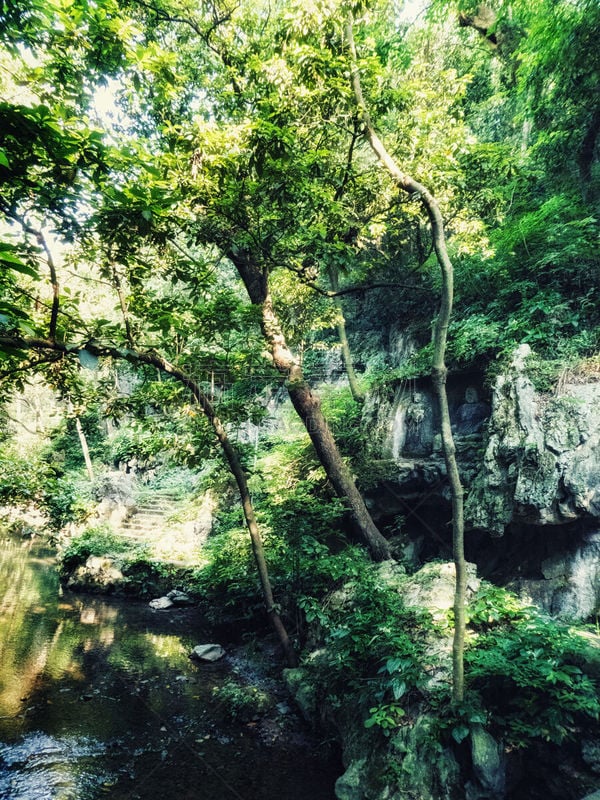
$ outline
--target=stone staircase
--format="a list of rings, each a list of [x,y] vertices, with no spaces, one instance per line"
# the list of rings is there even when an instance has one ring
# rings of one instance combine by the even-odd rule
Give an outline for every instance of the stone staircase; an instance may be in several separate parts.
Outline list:
[[[169,523],[169,518],[177,511],[180,501],[177,495],[171,491],[162,489],[156,490],[139,500],[136,504],[134,512],[125,521],[121,527],[121,534],[131,540],[152,543],[170,530],[173,525]]]
[[[212,505],[208,502],[198,509],[197,515],[192,519],[177,520],[173,518],[177,512],[185,508],[186,501],[179,492],[166,489],[145,490],[137,495],[134,510],[119,527],[118,533],[133,545],[148,545],[151,557],[180,566],[189,566],[197,563],[199,547],[205,539],[211,524]]]

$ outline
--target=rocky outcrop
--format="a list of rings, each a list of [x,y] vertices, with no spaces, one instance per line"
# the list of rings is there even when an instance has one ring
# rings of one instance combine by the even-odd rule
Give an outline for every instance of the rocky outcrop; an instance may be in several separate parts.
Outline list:
[[[585,531],[570,547],[559,549],[541,563],[542,578],[519,578],[512,580],[509,586],[524,598],[536,604],[555,617],[577,620],[587,619],[597,614],[600,609],[600,530]]]
[[[96,482],[96,490],[98,502],[95,512],[95,516],[100,523],[107,523],[114,527],[119,527],[129,518],[135,509],[133,476],[117,471],[109,471],[100,476]]]
[[[318,717],[334,729],[341,742],[345,771],[335,784],[336,800],[389,800],[393,797],[418,798],[422,800],[457,800],[466,796],[465,776],[453,749],[440,743],[437,718],[430,712],[427,701],[422,706],[413,704],[407,723],[396,728],[386,737],[363,725],[365,709],[357,708],[355,698],[331,705],[318,703],[308,666],[284,671],[287,683],[303,713],[309,720]],[[447,615],[453,604],[454,590],[454,565],[449,563],[429,564],[410,577],[397,565],[387,562],[377,567],[378,581],[401,593],[406,606],[430,610],[434,624],[425,644],[428,678],[422,689],[426,692],[436,690],[441,684],[450,682],[452,631],[447,624]],[[504,768],[498,743],[482,729],[477,741],[473,743],[475,769],[469,776],[469,798],[476,799],[501,800],[504,796]],[[349,584],[330,596],[327,604],[352,604],[353,585]],[[319,645],[315,636],[315,649],[307,657],[308,664],[318,665],[325,652]],[[469,594],[477,590],[479,584],[473,565],[469,565]]]
[[[449,405],[462,482],[466,493],[465,514],[471,542],[479,541],[484,547],[471,546],[471,558],[478,561],[483,574],[495,576],[555,616],[583,619],[600,612],[600,382],[592,376],[576,375],[562,380],[555,394],[537,391],[530,376],[535,368],[527,343],[515,350],[510,365],[497,377],[489,404],[478,375],[448,376]],[[427,379],[383,385],[366,399],[363,421],[370,434],[373,473],[378,476],[367,490],[367,502],[375,521],[393,532],[391,542],[395,555],[414,568],[427,559],[448,553],[449,542],[444,537],[450,515],[450,499],[439,439],[436,407]],[[499,538],[508,534],[503,552],[488,537]],[[527,553],[519,552],[521,538]]]
[[[112,594],[145,598],[159,597],[169,601],[169,607],[187,605],[181,599],[188,596],[179,590],[169,591],[175,581],[184,587],[191,577],[188,569],[171,567],[167,576],[161,567],[160,562],[125,554],[108,554],[100,556],[90,555],[83,562],[72,559],[60,563],[61,582],[71,591],[99,594]],[[190,603],[194,600],[189,598]]]
[[[327,648],[318,625],[309,639],[313,649],[305,656],[302,667],[284,671],[286,683],[306,719],[312,722],[318,721],[341,743],[344,772],[335,783],[336,800],[395,800],[403,797],[418,800],[506,800],[512,798],[562,797],[566,800],[578,800],[600,782],[600,740],[597,736],[597,726],[581,726],[571,739],[557,745],[541,738],[532,740],[528,748],[520,749],[503,741],[496,727],[486,727],[484,715],[473,716],[452,732],[443,729],[449,718],[437,715],[435,709],[440,687],[450,684],[452,628],[448,625],[448,613],[452,606],[454,590],[454,569],[451,563],[431,563],[409,577],[397,564],[387,562],[376,567],[378,584],[400,593],[406,606],[429,612],[433,624],[419,645],[427,678],[419,681],[419,693],[406,696],[405,714],[397,725],[391,725],[382,731],[364,724],[370,713],[370,699],[361,691],[331,697],[329,685],[319,685],[318,674],[328,665]],[[571,628],[570,633],[581,638],[566,663],[596,680],[600,677],[600,637],[587,630]],[[355,584],[351,581],[327,597],[325,607],[353,613]],[[471,598],[480,586],[474,566],[469,564],[468,593]],[[471,629],[467,637],[472,644],[479,634]]]
[[[107,593],[123,587],[127,582],[120,565],[113,558],[106,556],[89,556],[84,564],[79,565],[69,577],[67,583],[67,589],[95,593]]]
[[[560,525],[578,518],[600,518],[600,383],[564,383],[559,393],[551,396],[537,392],[527,372],[527,359],[531,352],[526,343],[516,350],[508,371],[497,379],[493,396],[493,409],[488,429],[488,439],[482,466],[466,501],[466,517],[470,527],[486,530],[492,535],[501,536],[510,522],[519,521],[538,526]]]

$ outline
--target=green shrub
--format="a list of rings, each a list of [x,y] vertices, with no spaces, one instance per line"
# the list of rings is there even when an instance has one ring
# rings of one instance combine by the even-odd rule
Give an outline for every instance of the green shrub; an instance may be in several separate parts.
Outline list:
[[[368,715],[365,722],[366,727],[377,726],[387,733],[397,726],[411,697],[419,696],[426,677],[424,658],[424,638],[431,629],[432,623],[429,613],[405,607],[399,588],[381,581],[376,567],[363,562],[354,579],[346,582],[339,597],[333,596],[328,603],[322,604],[312,598],[302,598],[301,605],[308,617],[320,625],[323,649],[318,658],[304,662],[319,693],[334,705],[350,699]]]
[[[322,408],[330,428],[342,453],[350,457],[355,457],[365,448],[365,433],[361,424],[362,412],[362,406],[353,399],[350,388],[344,387],[322,392]]]
[[[515,596],[504,590],[485,585],[471,604],[470,617],[477,634],[466,654],[467,675],[471,688],[478,692],[485,708],[489,711],[491,723],[510,746],[525,747],[537,738],[558,744],[577,735],[578,731],[598,721],[600,710],[597,685],[582,670],[584,644],[580,638],[570,632],[568,628],[521,604]]]
[[[115,464],[135,458],[142,461],[152,460],[165,449],[165,440],[163,434],[159,433],[128,428],[121,428],[112,438],[109,443],[108,452],[109,459]]]
[[[71,540],[61,555],[62,570],[68,573],[78,566],[85,563],[90,556],[100,556],[126,554],[133,555],[131,542],[116,534],[108,524],[87,527],[83,532]],[[140,555],[144,550],[144,546],[138,546],[135,550],[136,555]]]
[[[221,686],[213,687],[213,695],[222,705],[228,717],[237,722],[248,722],[268,712],[273,707],[273,700],[269,694],[255,686],[242,685],[229,678]]]
[[[261,591],[252,553],[249,534],[246,529],[236,528],[211,537],[202,550],[202,556],[206,561],[206,565],[193,571],[188,588],[206,603],[211,615],[222,615],[225,610],[234,616],[241,618],[249,618],[263,611]]]
[[[45,477],[44,465],[37,463],[35,458],[22,456],[7,449],[0,458],[0,503],[7,504],[25,504],[34,501],[38,498],[41,486]]]
[[[80,440],[76,427],[75,417],[67,417],[62,419],[59,425],[52,430],[48,441],[43,451],[43,458],[50,464],[59,463],[64,470],[76,470],[84,467],[85,463]],[[91,405],[80,416],[80,421],[92,459],[103,460],[106,455],[106,440],[102,430],[99,410],[97,406]]]
[[[51,527],[55,530],[59,530],[69,523],[82,523],[89,517],[93,506],[92,487],[87,477],[83,477],[79,471],[72,471],[60,477],[49,477],[45,480],[41,491],[40,504],[49,517]]]

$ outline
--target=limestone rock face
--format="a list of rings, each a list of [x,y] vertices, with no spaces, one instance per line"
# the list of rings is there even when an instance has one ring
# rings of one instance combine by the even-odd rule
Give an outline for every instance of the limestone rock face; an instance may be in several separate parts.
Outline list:
[[[442,563],[436,562],[427,564],[414,574],[404,588],[403,593],[404,602],[408,606],[427,608],[430,612],[434,621],[439,622],[443,621],[446,617],[448,610],[452,608],[454,603],[455,581],[455,565],[450,562]],[[480,582],[477,577],[475,564],[467,563],[467,592],[472,595],[479,587]]]
[[[539,603],[555,617],[574,619],[585,619],[596,613],[600,607],[600,531],[590,531],[585,534],[574,550],[559,553],[541,563],[546,585],[551,592],[550,601]],[[523,582],[522,590],[530,594],[534,602],[539,602],[532,582]]]
[[[133,496],[133,479],[131,475],[127,475],[119,471],[113,471],[105,474],[99,480],[96,488],[99,502],[95,514],[100,522],[106,522],[115,527],[119,527],[132,513],[135,507]]]
[[[506,768],[503,756],[503,749],[493,737],[480,725],[474,725],[471,730],[470,738],[474,780],[468,783],[466,787],[466,794],[467,800],[504,800],[506,787]]]
[[[515,351],[509,370],[497,379],[494,391],[488,439],[482,467],[469,492],[466,504],[466,518],[469,527],[486,530],[492,535],[501,536],[509,522],[518,521],[536,525],[559,525],[579,518],[600,517],[600,383],[566,383],[557,395],[550,396],[537,393],[527,373],[527,358],[532,352],[526,343]]]

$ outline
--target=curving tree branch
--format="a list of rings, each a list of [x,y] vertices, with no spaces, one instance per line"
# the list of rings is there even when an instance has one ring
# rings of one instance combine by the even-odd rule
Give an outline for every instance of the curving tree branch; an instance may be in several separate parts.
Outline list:
[[[453,555],[456,573],[454,608],[453,675],[453,702],[461,702],[464,697],[464,648],[465,626],[466,564],[464,552],[464,526],[463,493],[456,457],[456,451],[451,428],[446,383],[447,369],[445,363],[446,342],[453,301],[453,267],[448,254],[442,214],[436,200],[426,187],[403,171],[389,153],[376,132],[363,95],[353,32],[353,20],[349,14],[345,28],[350,60],[350,74],[352,88],[364,128],[364,134],[375,155],[398,187],[420,201],[427,213],[431,226],[434,248],[441,272],[442,284],[440,307],[435,323],[433,336],[434,350],[432,369],[432,380],[439,408],[443,449],[452,499]]]

